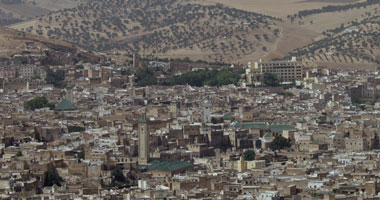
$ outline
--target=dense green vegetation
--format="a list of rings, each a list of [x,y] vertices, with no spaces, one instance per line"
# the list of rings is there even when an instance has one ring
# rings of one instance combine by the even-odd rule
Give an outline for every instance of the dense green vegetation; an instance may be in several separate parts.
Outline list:
[[[172,85],[183,85],[188,84],[192,86],[198,86],[198,87],[206,85],[213,86],[218,86],[232,84],[236,84],[240,79],[240,74],[236,73],[234,73],[231,71],[227,69],[223,69],[219,71],[217,70],[207,71],[201,70],[190,72],[177,76],[176,76],[167,84]]]
[[[54,109],[55,105],[55,104],[48,101],[46,97],[42,96],[43,97],[36,97],[31,100],[27,101],[24,106],[26,109],[33,110],[42,108],[47,107],[51,108],[49,109]]]
[[[68,131],[69,133],[74,132],[81,132],[85,131],[85,128],[84,127],[76,126],[68,126]]]
[[[53,71],[49,68],[47,68],[45,69],[47,74],[46,77],[46,82],[49,84],[53,84],[54,86],[55,87],[60,88],[64,88],[66,85],[66,83],[64,83],[65,75],[65,71],[61,70]]]
[[[120,188],[127,187],[129,183],[128,179],[124,175],[122,169],[119,167],[114,167],[114,168],[111,172],[112,179],[111,184],[111,186]]]
[[[19,157],[23,156],[22,152],[20,151],[18,151],[16,155],[18,157]]]
[[[290,140],[285,138],[282,136],[276,136],[270,145],[270,147],[273,151],[282,149],[287,148],[291,147]]]
[[[188,84],[188,85],[200,87],[205,85],[214,86],[218,86],[232,84],[236,84],[240,79],[242,71],[237,72],[233,72],[229,69],[215,70],[201,70],[189,72],[180,75],[174,76],[170,79],[161,81],[158,81],[154,76],[154,70],[146,68],[142,68],[144,69],[139,69],[136,73],[136,81],[138,86],[154,85],[158,84],[159,85],[165,85],[169,86],[174,85],[184,85]]]
[[[136,85],[139,86],[155,85],[157,84],[157,80],[154,75],[154,70],[146,67],[142,68],[139,68],[136,73]]]
[[[273,87],[278,87],[280,84],[280,80],[278,79],[276,74],[270,73],[265,73],[262,78],[262,83],[266,85],[266,86]]]
[[[186,63],[190,63],[205,64],[210,65],[221,66],[226,67],[231,66],[231,63],[221,62],[216,62],[218,61],[212,62],[208,61],[199,59],[197,60],[192,60],[188,57],[180,58],[161,58],[155,57],[149,56],[151,57],[144,57],[140,58],[140,61],[143,61],[148,62],[153,60],[161,62],[173,62]],[[131,57],[134,55],[129,55],[127,56]]]
[[[243,159],[246,161],[251,161],[255,159],[255,152],[252,150],[246,150],[243,154]]]
[[[359,97],[353,96],[351,98],[351,103],[354,104],[359,105],[365,103],[365,101],[362,101]]]
[[[56,170],[49,169],[49,170],[45,172],[45,176],[44,187],[49,187],[54,185],[61,186],[61,184],[63,181],[62,176],[61,178]]]
[[[85,153],[83,149],[81,151],[77,153],[77,156],[78,160],[82,160],[80,159],[84,160],[85,158]]]

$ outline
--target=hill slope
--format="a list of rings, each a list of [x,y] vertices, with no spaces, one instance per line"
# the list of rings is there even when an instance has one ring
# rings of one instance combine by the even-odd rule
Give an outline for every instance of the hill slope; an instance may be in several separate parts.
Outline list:
[[[0,0],[0,25],[4,26],[9,25],[20,22],[26,20],[34,19],[35,17],[45,15],[52,11],[57,11],[61,9],[70,8],[77,6],[80,2],[87,2],[87,0],[58,0],[60,1],[54,0]]]
[[[0,26],[0,58],[13,60],[14,59],[19,59],[23,62],[30,63],[37,63],[51,65],[61,65],[79,62],[81,61],[86,62],[90,62],[95,63],[101,61],[101,57],[90,53],[85,52],[72,45],[63,42],[46,39],[42,37],[26,33],[12,29],[3,27]]]
[[[339,26],[333,29],[328,30],[323,33],[324,37],[302,48],[297,49],[290,54],[301,56],[310,61],[319,62],[342,63],[352,64],[355,63],[375,63],[380,64],[380,11],[373,9],[373,10],[366,12],[361,18]]]
[[[180,56],[187,55],[192,58],[225,61],[236,61],[246,58],[259,57],[265,54],[275,45],[276,39],[280,33],[280,29],[275,23],[279,23],[278,19],[255,13],[226,7],[221,4],[207,5],[202,5],[179,0],[143,0],[139,1],[129,0],[94,0],[87,4],[82,4],[75,8],[62,10],[32,21],[13,26],[19,29],[56,39],[78,44],[82,47],[91,50],[110,51],[115,50],[123,50],[127,53],[137,52],[147,55],[151,54],[159,56]]]

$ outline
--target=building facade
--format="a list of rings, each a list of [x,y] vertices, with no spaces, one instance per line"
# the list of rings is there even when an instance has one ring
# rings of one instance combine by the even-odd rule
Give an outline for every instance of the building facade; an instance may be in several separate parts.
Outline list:
[[[248,63],[248,67],[246,70],[247,83],[252,84],[256,81],[260,81],[262,77],[265,73],[271,73],[277,75],[277,76],[281,81],[285,82],[289,82],[297,80],[301,80],[303,77],[303,66],[301,62],[297,61],[296,57],[292,57],[292,59],[287,61],[263,61],[255,62],[253,66],[251,63]]]

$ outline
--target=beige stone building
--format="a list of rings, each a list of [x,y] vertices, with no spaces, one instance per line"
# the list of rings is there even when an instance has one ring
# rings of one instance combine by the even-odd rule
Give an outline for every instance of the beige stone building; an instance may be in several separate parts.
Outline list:
[[[292,59],[288,61],[264,61],[254,62],[254,64],[248,63],[248,67],[246,70],[246,74],[247,84],[252,84],[256,81],[259,81],[264,74],[267,73],[271,73],[277,75],[278,78],[282,81],[288,82],[290,81],[301,80],[303,77],[303,66],[301,62],[297,61],[296,57],[292,57]]]

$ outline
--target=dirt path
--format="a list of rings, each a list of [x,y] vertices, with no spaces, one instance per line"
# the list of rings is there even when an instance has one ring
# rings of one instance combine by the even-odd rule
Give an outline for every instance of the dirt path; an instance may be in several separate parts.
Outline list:
[[[279,25],[281,29],[280,36],[274,47],[270,52],[266,53],[263,57],[264,60],[270,60],[274,58],[281,58],[285,56],[294,49],[299,48],[311,43],[315,40],[315,38],[319,36],[319,34],[315,32],[300,26],[294,24],[284,23],[279,24]]]
[[[265,58],[264,59],[268,57],[268,55],[275,51],[277,51],[279,42],[280,42],[283,36],[283,29],[284,28],[280,27],[279,36],[276,40],[275,45],[274,43],[274,48],[270,51],[269,51],[261,57]]]

